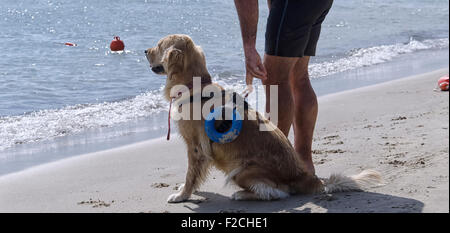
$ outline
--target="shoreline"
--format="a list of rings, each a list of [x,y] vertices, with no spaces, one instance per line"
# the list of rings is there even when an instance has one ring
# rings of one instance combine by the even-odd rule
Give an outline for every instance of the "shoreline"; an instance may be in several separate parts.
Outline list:
[[[176,135],[168,143],[163,137],[104,151],[81,155],[37,166],[21,171],[0,176],[0,212],[226,212],[448,212],[449,195],[448,186],[448,126],[448,92],[434,92],[437,77],[448,73],[448,68],[432,72],[320,97],[319,102],[319,116],[314,139],[314,161],[318,176],[325,177],[334,172],[342,172],[348,175],[354,174],[364,168],[375,168],[381,172],[388,184],[362,193],[344,193],[329,195],[318,195],[294,196],[284,200],[261,204],[260,202],[233,202],[228,198],[236,189],[232,187],[223,187],[224,179],[222,173],[214,170],[207,181],[193,197],[191,202],[177,204],[167,204],[166,199],[183,180],[187,166],[184,145]]]

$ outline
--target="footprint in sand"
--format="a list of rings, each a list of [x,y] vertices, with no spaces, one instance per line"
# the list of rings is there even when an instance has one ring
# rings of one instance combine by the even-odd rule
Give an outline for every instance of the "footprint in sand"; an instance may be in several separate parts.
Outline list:
[[[331,136],[327,136],[322,139],[329,140],[335,140],[341,137],[338,135],[329,135]]]
[[[114,200],[109,203],[107,203],[99,199],[98,200],[94,200],[91,198],[90,197],[89,201],[83,201],[76,203],[79,205],[91,205],[93,209],[94,208],[105,207],[109,207],[111,204],[115,202]]]
[[[330,150],[313,150],[312,153],[315,154],[342,154],[346,152],[346,151],[339,149],[334,149]]]
[[[326,159],[321,159],[317,161],[314,161],[314,164],[323,164],[329,160]]]
[[[391,121],[400,121],[405,120],[408,118],[404,116],[398,116],[400,117],[392,118]]]
[[[151,186],[151,187],[156,188],[165,188],[170,186],[169,184],[165,183],[153,183]]]

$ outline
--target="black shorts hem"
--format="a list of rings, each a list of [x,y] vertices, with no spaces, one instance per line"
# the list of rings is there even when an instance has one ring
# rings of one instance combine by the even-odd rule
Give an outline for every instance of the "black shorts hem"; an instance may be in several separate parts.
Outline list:
[[[267,23],[266,35],[265,52],[267,55],[284,57],[296,57],[315,56],[318,41],[320,36],[321,26],[332,5],[333,0],[307,0],[303,1],[287,0],[272,0],[272,4]]]

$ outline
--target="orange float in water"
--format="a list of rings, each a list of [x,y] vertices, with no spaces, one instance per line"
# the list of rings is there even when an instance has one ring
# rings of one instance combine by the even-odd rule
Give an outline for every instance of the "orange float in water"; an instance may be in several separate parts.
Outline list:
[[[449,76],[444,76],[439,79],[438,84],[439,86],[442,91],[449,91]]]
[[[125,47],[124,43],[121,39],[120,41],[120,37],[116,36],[115,36],[113,41],[111,42],[110,47],[111,51],[123,51]]]
[[[66,42],[65,45],[68,46],[76,46],[78,45],[74,43]]]

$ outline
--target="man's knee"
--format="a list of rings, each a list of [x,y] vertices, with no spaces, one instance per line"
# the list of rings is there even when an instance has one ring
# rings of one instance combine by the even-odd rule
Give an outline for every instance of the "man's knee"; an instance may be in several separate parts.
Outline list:
[[[295,65],[292,70],[291,76],[293,76],[292,78],[301,80],[305,79],[309,79],[309,74],[308,69],[309,71],[309,65],[310,57],[301,57],[303,58],[299,58],[295,64]]]
[[[295,65],[290,75],[290,79],[291,85],[295,88],[302,89],[311,85],[310,83],[309,70],[309,57],[303,57],[305,58],[300,58],[300,59]]]
[[[265,54],[264,59],[264,65],[268,73],[268,78],[263,83],[263,84],[268,85],[278,85],[289,82],[289,75],[292,70],[298,59],[299,58],[293,58],[274,56],[269,55]]]

